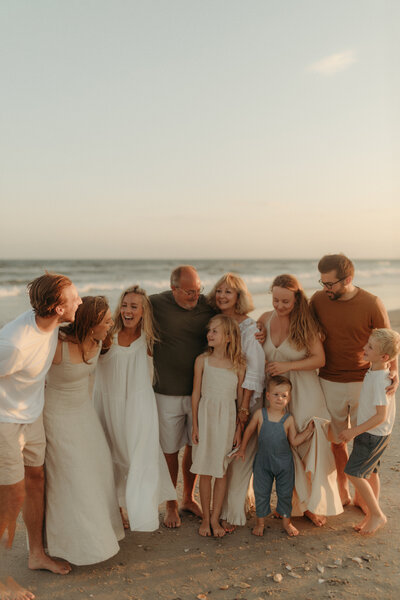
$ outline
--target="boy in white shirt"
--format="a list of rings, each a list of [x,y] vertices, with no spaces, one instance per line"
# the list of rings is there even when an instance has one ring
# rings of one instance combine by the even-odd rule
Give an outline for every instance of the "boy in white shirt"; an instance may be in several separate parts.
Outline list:
[[[348,442],[354,438],[353,449],[345,468],[345,472],[365,503],[366,514],[363,520],[354,527],[363,535],[374,533],[377,529],[385,524],[387,520],[379,504],[379,497],[380,485],[378,471],[381,457],[389,441],[395,418],[395,394],[387,394],[386,389],[391,383],[388,367],[388,363],[396,358],[400,351],[400,334],[390,329],[383,328],[373,330],[367,343],[364,347],[364,358],[370,362],[370,367],[365,376],[360,395],[357,416],[357,426],[342,431],[339,437],[343,442]]]

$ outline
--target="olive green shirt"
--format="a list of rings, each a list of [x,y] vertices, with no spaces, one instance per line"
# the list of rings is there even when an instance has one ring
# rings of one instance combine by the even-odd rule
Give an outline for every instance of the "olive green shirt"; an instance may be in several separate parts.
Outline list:
[[[202,294],[195,308],[188,310],[181,307],[177,304],[171,291],[166,291],[161,293],[150,296],[159,340],[154,346],[154,362],[156,377],[155,391],[161,394],[174,396],[191,395],[193,386],[193,375],[195,358],[206,349],[206,325],[215,312],[206,302]]]

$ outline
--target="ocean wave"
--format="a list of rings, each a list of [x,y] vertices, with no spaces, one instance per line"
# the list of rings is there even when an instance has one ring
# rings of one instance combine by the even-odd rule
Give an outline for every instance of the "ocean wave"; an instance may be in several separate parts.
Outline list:
[[[20,295],[25,291],[25,287],[11,286],[13,287],[0,287],[0,298],[15,297]]]

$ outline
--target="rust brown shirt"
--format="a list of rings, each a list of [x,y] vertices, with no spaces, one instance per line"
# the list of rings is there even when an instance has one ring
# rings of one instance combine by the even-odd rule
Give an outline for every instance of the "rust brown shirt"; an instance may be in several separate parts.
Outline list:
[[[389,318],[381,300],[377,297],[358,287],[358,293],[349,300],[343,301],[339,300],[331,301],[324,291],[318,291],[311,297],[311,305],[323,329],[325,336],[323,343],[326,357],[326,365],[320,369],[319,375],[324,379],[335,382],[351,382],[362,381],[369,366],[363,357],[363,349],[373,328],[390,327]]]

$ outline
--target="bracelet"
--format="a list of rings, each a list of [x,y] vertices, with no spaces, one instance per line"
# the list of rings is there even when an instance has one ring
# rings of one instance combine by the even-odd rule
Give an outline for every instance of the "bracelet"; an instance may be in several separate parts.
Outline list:
[[[247,408],[243,407],[240,407],[238,411],[238,412],[242,412],[246,414],[246,416],[249,416],[250,412]]]

